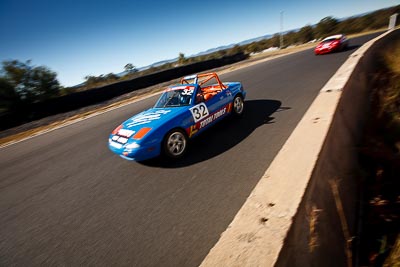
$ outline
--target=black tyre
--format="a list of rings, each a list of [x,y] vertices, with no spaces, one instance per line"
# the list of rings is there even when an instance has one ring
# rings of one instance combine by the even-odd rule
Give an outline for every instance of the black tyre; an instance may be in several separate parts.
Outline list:
[[[244,101],[242,97],[243,96],[238,95],[234,97],[233,104],[233,114],[238,117],[242,115],[244,110]]]
[[[186,134],[183,130],[179,129],[173,129],[165,136],[163,144],[163,151],[166,156],[173,159],[179,158],[183,156],[186,152],[188,144],[188,138]]]

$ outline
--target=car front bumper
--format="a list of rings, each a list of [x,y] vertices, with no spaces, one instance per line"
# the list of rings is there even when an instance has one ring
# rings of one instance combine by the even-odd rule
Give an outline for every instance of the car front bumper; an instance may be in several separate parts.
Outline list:
[[[154,144],[150,145],[142,145],[138,147],[129,149],[125,146],[111,140],[109,140],[109,149],[113,152],[126,160],[141,161],[156,157],[160,154],[160,147],[158,144],[158,146]]]

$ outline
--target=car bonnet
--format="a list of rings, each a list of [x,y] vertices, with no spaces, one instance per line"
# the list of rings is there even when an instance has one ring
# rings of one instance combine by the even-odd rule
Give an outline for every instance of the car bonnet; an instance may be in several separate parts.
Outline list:
[[[123,123],[121,128],[137,133],[143,128],[149,129],[153,129],[158,127],[162,125],[166,122],[172,119],[176,116],[188,109],[188,107],[175,107],[173,108],[155,108],[149,109],[138,114],[134,116],[127,120]]]

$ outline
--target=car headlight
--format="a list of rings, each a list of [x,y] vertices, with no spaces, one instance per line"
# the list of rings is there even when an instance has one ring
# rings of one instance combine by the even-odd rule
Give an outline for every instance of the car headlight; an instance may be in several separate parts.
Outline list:
[[[135,149],[140,147],[140,145],[135,142],[134,142],[127,144],[125,148],[128,149]]]

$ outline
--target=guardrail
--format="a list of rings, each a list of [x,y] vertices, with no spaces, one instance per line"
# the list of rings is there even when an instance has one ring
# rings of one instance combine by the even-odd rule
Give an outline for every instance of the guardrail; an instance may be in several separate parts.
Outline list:
[[[388,32],[369,42],[352,54],[323,88],[293,132],[232,222],[200,266],[352,266],[352,243],[356,233],[356,223],[360,176],[357,155],[357,146],[369,108],[369,95],[371,87],[371,76],[378,65],[377,51],[382,50],[388,43],[400,38],[400,30]]]

